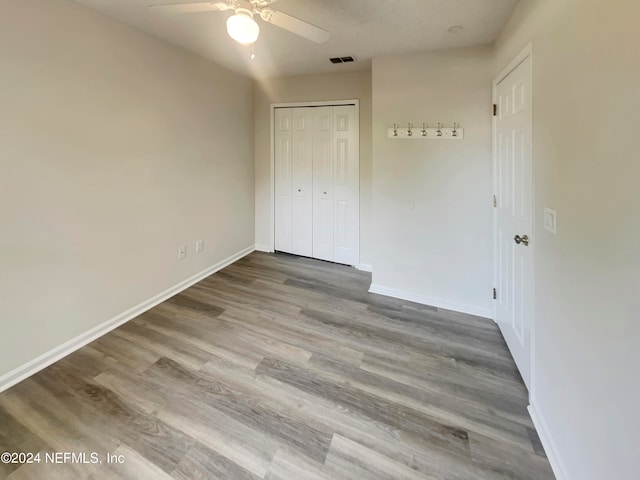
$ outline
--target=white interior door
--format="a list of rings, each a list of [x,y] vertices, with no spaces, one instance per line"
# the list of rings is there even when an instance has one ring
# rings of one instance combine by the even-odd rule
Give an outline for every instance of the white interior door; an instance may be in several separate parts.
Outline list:
[[[292,248],[290,252],[298,255],[307,256],[313,256],[313,199],[312,194],[313,184],[312,180],[313,176],[313,108],[294,108],[292,112],[292,190],[293,201],[292,224]]]
[[[333,106],[313,108],[313,117],[313,257],[324,260],[334,261],[334,229],[333,186],[334,157],[333,140]]]
[[[533,248],[532,225],[532,63],[530,54],[494,86],[497,106],[494,131],[494,178],[496,202],[495,231],[496,263],[495,267],[496,285],[496,319],[526,385],[530,388],[531,352],[531,336],[533,283],[532,260]]]
[[[334,118],[335,159],[334,178],[334,212],[335,217],[334,240],[334,262],[352,265],[357,265],[359,260],[359,147],[357,139],[357,128],[355,107],[351,105],[335,106],[333,110]]]

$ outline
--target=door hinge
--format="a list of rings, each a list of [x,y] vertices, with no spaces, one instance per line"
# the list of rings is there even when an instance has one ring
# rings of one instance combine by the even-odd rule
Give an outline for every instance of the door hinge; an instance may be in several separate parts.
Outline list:
[[[493,104],[493,116],[497,116],[497,104]]]
[[[497,206],[497,199],[495,195],[493,195],[493,207],[496,208]]]
[[[497,292],[496,288],[493,288],[493,299],[496,300],[497,298]]]

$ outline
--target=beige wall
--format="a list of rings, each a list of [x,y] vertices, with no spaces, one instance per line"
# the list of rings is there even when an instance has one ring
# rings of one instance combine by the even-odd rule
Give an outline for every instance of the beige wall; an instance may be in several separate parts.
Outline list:
[[[490,114],[493,62],[491,48],[485,47],[378,58],[373,61],[373,207],[374,214],[373,290],[425,303],[486,316],[491,316],[491,118]],[[403,124],[410,122],[420,125],[424,121],[434,127],[439,121],[451,126],[455,120],[463,126],[465,138],[461,141],[415,140],[395,140],[386,138],[386,129],[395,122]]]
[[[271,183],[270,130],[270,104],[275,103],[360,99],[360,264],[371,265],[371,167],[371,76],[370,72],[362,72],[277,78],[255,85],[255,156],[256,220],[255,227],[257,248],[268,249],[273,242],[271,209],[272,187]]]
[[[0,55],[2,62],[0,86],[0,376],[92,328],[254,243],[253,125],[252,82],[80,6],[63,0],[1,0]],[[187,244],[187,259],[177,261],[177,246]],[[194,241],[204,239],[205,251],[195,256]]]
[[[640,28],[640,4],[634,0],[607,2],[596,0],[531,0],[522,2],[496,44],[496,73],[503,68],[529,41],[533,42],[534,171],[535,183],[535,320],[533,344],[532,403],[550,443],[558,478],[588,480],[630,480],[638,478],[640,415],[637,410],[640,399],[640,320],[640,213],[640,170],[638,140],[640,104]],[[543,207],[557,209],[557,236],[543,230]]]

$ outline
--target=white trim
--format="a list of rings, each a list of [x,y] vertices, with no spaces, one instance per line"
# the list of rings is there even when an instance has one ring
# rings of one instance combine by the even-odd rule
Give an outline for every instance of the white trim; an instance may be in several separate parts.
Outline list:
[[[256,251],[268,253],[272,253],[275,251],[268,245],[264,245],[256,244],[255,249]]]
[[[531,244],[532,248],[531,257],[531,309],[530,340],[530,353],[531,357],[530,370],[530,386],[529,399],[530,405],[534,403],[536,376],[536,314],[536,306],[535,302],[536,294],[536,268],[537,240]],[[536,211],[536,191],[535,146],[534,141],[535,137],[534,122],[534,87],[533,78],[535,65],[533,52],[531,42],[525,49],[526,54],[530,57],[531,69],[531,75],[530,79],[531,87],[531,190],[531,232],[534,240],[538,238],[536,224],[536,220],[537,216]]]
[[[491,314],[491,309],[487,308],[453,302],[426,296],[419,294],[374,284],[370,285],[369,292],[427,305],[486,318],[490,318]]]
[[[0,377],[0,393],[16,384],[68,355],[150,309],[214,273],[222,269],[254,251],[254,246],[250,246],[158,294],[148,299],[120,314],[81,334],[5,374]]]
[[[529,413],[545,451],[553,472],[555,475],[557,480],[566,480],[570,477],[566,474],[567,470],[563,463],[557,446],[551,434],[551,431],[543,417],[536,409],[532,403],[528,408]]]
[[[270,202],[269,225],[270,232],[269,233],[269,246],[268,251],[275,252],[275,106],[278,104],[271,104],[270,107],[270,185]]]
[[[531,41],[525,47],[504,69],[500,72],[493,82],[494,92],[495,94],[495,87],[503,80],[524,61],[529,57],[532,57],[533,51],[533,47]],[[495,101],[495,95],[494,98]]]
[[[361,264],[363,263],[356,265],[356,269],[366,272],[372,272],[373,270],[373,266],[369,264]]]
[[[291,107],[295,108],[325,106],[334,106],[355,105],[355,140],[358,147],[358,166],[360,166],[360,155],[361,151],[360,144],[360,104],[359,99],[350,99],[346,100],[332,100],[324,101],[296,102],[274,103],[270,105],[270,207],[270,217],[269,221],[270,229],[270,245],[268,249],[260,251],[275,252],[275,141],[275,108],[287,108]],[[358,259],[360,256],[360,217],[358,220]],[[358,184],[358,210],[360,215],[360,184]],[[360,182],[360,170],[358,176],[358,182]]]
[[[280,108],[298,108],[311,107],[326,106],[330,106],[359,105],[359,99],[348,99],[346,100],[335,100],[321,101],[299,102],[291,102],[277,103],[271,104],[271,109]]]

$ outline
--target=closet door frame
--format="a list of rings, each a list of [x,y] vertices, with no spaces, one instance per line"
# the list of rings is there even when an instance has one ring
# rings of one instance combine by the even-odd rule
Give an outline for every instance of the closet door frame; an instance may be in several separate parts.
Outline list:
[[[270,241],[269,252],[275,252],[275,112],[276,108],[286,108],[291,107],[295,108],[308,107],[353,105],[355,110],[355,144],[358,149],[357,151],[358,165],[360,164],[359,131],[360,108],[358,99],[353,99],[349,100],[342,100],[286,103],[275,103],[270,105],[270,187],[271,191],[270,200]],[[357,253],[358,263],[360,256],[359,241],[360,223],[360,218],[358,218],[358,224],[357,228],[358,232]],[[360,203],[360,188],[358,185],[358,203]]]

